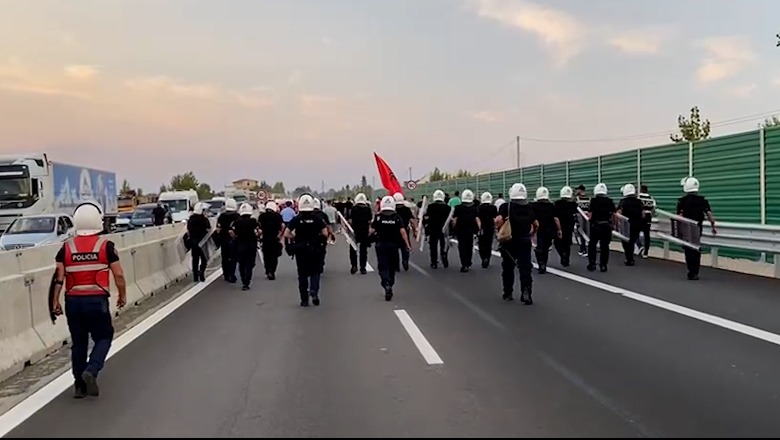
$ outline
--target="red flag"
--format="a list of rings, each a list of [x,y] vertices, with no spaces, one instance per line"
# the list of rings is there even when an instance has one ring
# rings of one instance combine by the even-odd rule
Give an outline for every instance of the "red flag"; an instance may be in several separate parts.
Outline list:
[[[393,172],[387,163],[375,153],[374,154],[383,187],[388,191],[389,195],[392,195],[396,193],[403,193],[401,185]]]

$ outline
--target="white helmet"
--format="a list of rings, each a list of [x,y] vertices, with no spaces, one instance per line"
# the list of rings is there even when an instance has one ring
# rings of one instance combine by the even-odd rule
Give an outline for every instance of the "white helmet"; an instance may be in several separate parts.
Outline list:
[[[230,212],[234,212],[237,211],[238,207],[237,203],[235,199],[229,198],[231,199],[227,199],[225,203],[225,207],[226,211]]]
[[[396,201],[394,197],[390,196],[387,196],[383,197],[380,203],[380,207],[381,211],[395,211],[396,207]]]
[[[473,192],[469,189],[465,189],[462,193],[461,198],[462,202],[467,204],[469,203],[473,203],[474,201],[475,196]]]
[[[240,206],[239,210],[239,214],[243,216],[246,215],[250,215],[252,214],[254,210],[252,206],[248,203],[244,203]]]
[[[563,199],[569,199],[573,198],[573,189],[569,186],[564,186],[560,191],[560,197]]]
[[[100,233],[104,230],[102,209],[100,207],[97,203],[89,202],[83,202],[74,210],[73,221],[77,236],[87,236],[96,235]]]
[[[683,187],[684,192],[689,193],[694,193],[699,191],[700,184],[697,178],[689,177],[682,180],[681,183]]]
[[[434,202],[443,202],[445,199],[445,193],[441,190],[435,190],[433,194],[433,198]]]
[[[491,204],[493,200],[492,195],[490,192],[484,192],[481,196],[481,203],[486,204],[484,203]]]
[[[268,202],[265,206],[265,210],[274,212],[278,212],[278,206],[275,202],[271,201],[272,202]]]
[[[314,211],[315,207],[314,204],[314,200],[312,196],[307,194],[303,194],[298,200],[298,210],[301,212],[309,212]]]
[[[607,195],[608,191],[606,184],[602,183],[598,183],[594,188],[594,195],[598,196],[599,195]]]
[[[360,193],[358,194],[357,194],[354,201],[355,201],[355,204],[367,204],[367,198],[365,194],[364,193]]]
[[[403,194],[399,192],[397,192],[392,196],[394,200],[396,203],[400,203],[404,201],[405,200]]]
[[[536,200],[549,200],[549,190],[545,187],[539,187],[536,192]]]
[[[318,198],[314,198],[314,202],[313,200],[315,210],[321,210],[322,208],[322,204],[320,199]]]
[[[626,197],[636,195],[636,189],[634,185],[632,184],[626,184],[621,188],[623,196]]]
[[[527,200],[527,191],[526,186],[521,183],[517,183],[512,185],[509,192],[510,198],[512,200]]]
[[[208,205],[202,202],[199,202],[195,204],[193,208],[193,212],[196,214],[203,214],[206,210],[208,207]]]

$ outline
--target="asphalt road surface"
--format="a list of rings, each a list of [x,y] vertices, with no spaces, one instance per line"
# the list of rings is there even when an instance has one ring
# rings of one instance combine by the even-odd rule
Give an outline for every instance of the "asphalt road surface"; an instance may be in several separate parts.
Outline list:
[[[780,375],[780,337],[770,332],[780,332],[778,282],[704,268],[701,282],[687,282],[682,264],[640,259],[636,267],[626,267],[614,252],[609,273],[587,273],[584,259],[575,258],[572,269],[535,276],[533,307],[501,300],[499,258],[486,271],[476,262],[470,274],[458,273],[456,246],[450,250],[450,269],[431,270],[425,253],[413,252],[411,271],[399,274],[394,301],[385,302],[377,273],[350,276],[346,244],[330,246],[319,307],[299,308],[294,263],[284,257],[276,281],[266,281],[258,266],[252,291],[242,292],[239,286],[216,282],[111,358],[100,378],[101,398],[76,401],[68,389],[10,433],[10,437],[489,437],[747,437],[780,435]]]

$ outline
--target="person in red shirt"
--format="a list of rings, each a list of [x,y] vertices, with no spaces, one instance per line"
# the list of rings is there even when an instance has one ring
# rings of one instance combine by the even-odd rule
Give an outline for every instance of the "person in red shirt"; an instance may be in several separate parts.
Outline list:
[[[74,397],[99,396],[97,378],[103,367],[111,346],[114,332],[109,302],[110,292],[109,271],[113,276],[118,292],[117,307],[122,308],[126,303],[126,282],[115,244],[103,236],[103,211],[97,204],[83,203],[76,208],[73,218],[76,236],[66,242],[55,257],[56,265],[52,309],[55,316],[64,314],[60,296],[64,286],[65,300],[65,313],[72,341],[71,358],[75,389]],[[90,335],[95,344],[88,357],[88,347]]]

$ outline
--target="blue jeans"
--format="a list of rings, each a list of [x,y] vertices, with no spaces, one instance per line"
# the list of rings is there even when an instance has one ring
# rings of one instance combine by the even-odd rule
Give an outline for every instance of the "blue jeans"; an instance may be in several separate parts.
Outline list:
[[[65,303],[65,311],[72,341],[72,368],[74,377],[77,383],[82,383],[82,374],[86,371],[97,377],[103,367],[111,346],[114,332],[109,304],[109,298],[104,296],[66,296]],[[92,351],[88,357],[88,346],[90,335],[94,343]]]

